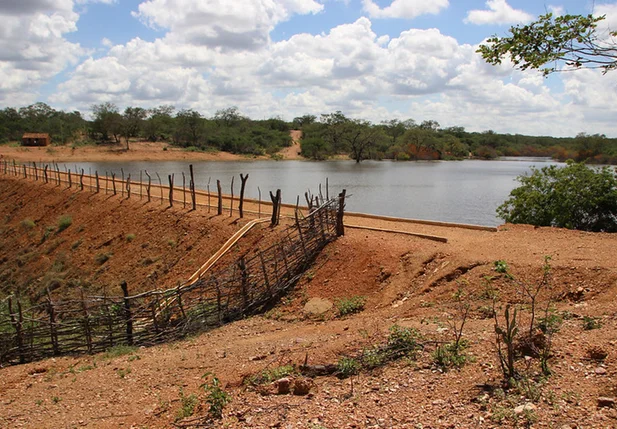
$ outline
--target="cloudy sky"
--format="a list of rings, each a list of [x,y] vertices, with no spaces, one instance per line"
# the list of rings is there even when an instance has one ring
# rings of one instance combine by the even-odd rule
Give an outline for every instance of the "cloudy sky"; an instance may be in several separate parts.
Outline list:
[[[0,107],[20,107],[40,100],[60,109],[89,111],[92,104],[110,101],[123,108],[129,105],[147,107],[170,103],[178,108],[193,108],[209,116],[222,107],[237,106],[243,114],[260,119],[278,115],[286,119],[307,113],[318,114],[341,110],[349,116],[379,121],[393,118],[438,121],[443,127],[459,125],[471,131],[494,130],[500,132],[570,136],[583,131],[617,137],[617,71],[602,76],[599,72],[584,70],[543,78],[537,71],[519,72],[505,64],[500,67],[488,66],[475,51],[480,43],[493,34],[504,35],[510,26],[531,21],[544,12],[607,15],[606,25],[617,30],[617,2],[575,0],[443,0],[0,0]]]

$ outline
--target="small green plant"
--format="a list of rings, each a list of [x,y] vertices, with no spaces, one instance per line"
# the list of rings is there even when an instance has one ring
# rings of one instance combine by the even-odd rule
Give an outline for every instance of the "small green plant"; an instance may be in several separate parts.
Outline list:
[[[57,396],[53,396],[52,398],[52,402],[55,404],[57,404],[62,400],[61,398]]]
[[[45,229],[45,230],[41,239],[41,243],[45,242],[51,235],[56,229],[54,226],[47,226]]]
[[[373,369],[384,365],[388,361],[388,357],[381,348],[377,347],[372,347],[364,350],[361,357],[361,361],[363,366],[368,369]]]
[[[469,358],[466,354],[465,351],[468,346],[467,340],[460,340],[458,344],[454,342],[441,345],[437,347],[433,354],[433,360],[442,370],[446,371],[451,368],[459,368],[465,365]]]
[[[257,385],[269,383],[280,379],[287,376],[295,374],[298,372],[296,367],[292,365],[284,365],[278,367],[269,369],[265,369],[258,374],[248,378],[248,382],[253,385]]]
[[[136,235],[132,233],[130,233],[125,236],[126,241],[130,243],[131,242],[136,238]]]
[[[31,219],[27,218],[21,221],[22,228],[23,227],[25,228],[23,229],[29,230],[33,229],[36,225],[34,221]]]
[[[517,317],[518,311],[515,307],[512,313],[510,311],[511,307],[507,304],[504,314],[505,322],[503,327],[499,322],[496,311],[494,315],[497,350],[500,364],[505,381],[513,380],[517,374],[514,363],[515,359],[515,343],[518,333]]]
[[[138,348],[134,346],[118,345],[107,349],[103,357],[107,359],[110,359],[130,354],[134,353]]]
[[[121,368],[117,370],[117,374],[118,374],[120,378],[124,378],[133,371],[129,368],[123,369]]]
[[[181,387],[179,394],[181,403],[181,407],[176,414],[176,421],[178,421],[192,416],[198,403],[198,398],[196,394],[185,395],[183,390]]]
[[[219,379],[211,373],[206,373],[201,377],[206,381],[201,386],[204,390],[206,394],[206,402],[210,405],[208,413],[214,419],[218,419],[222,418],[222,413],[225,405],[231,401],[231,396],[226,391],[221,388]]]
[[[337,374],[339,378],[343,379],[348,378],[359,373],[361,366],[357,360],[353,358],[343,356],[338,360],[337,365]]]
[[[494,271],[495,271],[502,274],[507,274],[508,272],[508,266],[505,260],[498,260],[494,262]]]
[[[39,399],[38,398],[35,402],[35,403],[37,406],[41,406],[43,404],[43,400]]]
[[[590,330],[599,329],[603,326],[602,325],[601,321],[597,318],[592,317],[588,316],[584,316],[583,319],[583,329],[586,330]]]
[[[72,217],[68,215],[63,215],[58,218],[57,227],[57,233],[59,233],[63,231],[69,227],[72,223]]]
[[[177,244],[175,240],[171,239],[170,238],[167,242],[167,243],[170,247],[175,248]]]
[[[388,356],[391,360],[406,356],[407,357],[414,357],[416,352],[422,347],[419,343],[421,336],[418,330],[411,328],[404,328],[394,324],[389,330],[390,333],[387,341],[386,350]]]
[[[106,253],[102,252],[95,255],[95,262],[100,265],[102,265],[107,262],[110,258],[111,257],[111,253]]]
[[[360,312],[365,309],[366,298],[362,296],[354,296],[349,298],[342,298],[335,301],[335,304],[339,314],[339,316],[344,316]]]

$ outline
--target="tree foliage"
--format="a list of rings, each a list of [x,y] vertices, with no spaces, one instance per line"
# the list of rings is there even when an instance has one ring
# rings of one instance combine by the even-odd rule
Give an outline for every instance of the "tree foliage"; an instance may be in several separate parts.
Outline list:
[[[540,170],[534,169],[531,174],[517,177],[521,185],[512,191],[509,198],[497,209],[497,215],[509,223],[523,223],[541,226],[552,226],[589,231],[617,232],[617,170],[606,167],[599,169],[590,168],[583,164],[570,161],[565,167],[551,166],[544,167]]]
[[[478,51],[489,64],[496,65],[501,64],[504,58],[510,58],[516,67],[523,70],[530,69],[541,69],[545,75],[558,71],[564,70],[564,65],[569,68],[592,68],[602,69],[604,73],[617,68],[617,43],[613,37],[617,37],[617,32],[610,32],[606,34],[598,34],[598,23],[606,18],[605,16],[595,17],[591,15],[571,15],[555,16],[550,13],[540,16],[538,20],[527,25],[510,27],[511,36],[501,37],[494,36],[488,39],[486,44],[480,46]]]

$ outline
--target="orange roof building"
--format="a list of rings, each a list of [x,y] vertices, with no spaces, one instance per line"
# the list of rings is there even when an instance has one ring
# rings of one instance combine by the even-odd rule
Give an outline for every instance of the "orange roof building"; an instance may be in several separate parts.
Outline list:
[[[22,146],[47,146],[51,144],[51,139],[48,133],[25,133],[22,138]]]

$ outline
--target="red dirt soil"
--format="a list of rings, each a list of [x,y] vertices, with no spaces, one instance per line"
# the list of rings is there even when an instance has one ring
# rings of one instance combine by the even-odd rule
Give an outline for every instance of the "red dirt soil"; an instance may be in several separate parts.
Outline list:
[[[291,294],[265,316],[255,316],[180,342],[135,350],[118,358],[104,355],[65,357],[0,369],[0,427],[172,428],[182,406],[179,392],[198,395],[195,416],[207,415],[206,395],[200,386],[207,371],[216,374],[233,398],[214,427],[247,428],[330,428],[511,427],[525,424],[524,413],[515,418],[514,408],[534,401],[534,427],[617,427],[617,410],[613,407],[598,407],[598,397],[616,397],[616,353],[617,235],[505,224],[497,233],[346,217],[349,223],[445,236],[449,243],[440,243],[400,234],[347,229],[346,235],[327,247]],[[97,285],[116,284],[124,278],[141,290],[148,287],[147,277],[156,265],[157,286],[172,285],[187,278],[240,226],[227,216],[209,216],[206,210],[166,209],[157,203],[69,191],[0,176],[1,244],[2,271],[11,270],[10,281],[2,277],[3,290],[26,284],[27,272],[35,273],[28,287],[39,286],[62,252],[77,277]],[[555,373],[536,388],[539,394],[500,390],[502,374],[495,353],[494,321],[485,318],[485,276],[493,276],[502,304],[526,302],[518,288],[493,269],[493,261],[504,259],[516,277],[533,283],[541,278],[544,255],[552,255],[551,295],[557,298],[555,308],[567,317],[554,339],[554,352],[549,364]],[[243,378],[288,363],[335,364],[341,355],[354,356],[363,348],[383,344],[393,324],[419,329],[427,343],[415,360],[405,359],[343,381],[333,376],[315,377],[309,396],[274,395],[242,385]],[[434,341],[449,341],[448,315],[455,312],[454,292],[462,287],[472,310],[464,330],[473,361],[459,369],[442,372],[433,362]],[[368,298],[364,312],[339,319],[333,310],[319,317],[308,317],[301,311],[306,300],[316,297],[333,300],[358,295]],[[72,226],[39,244],[46,225],[55,225],[61,214],[72,215]],[[583,330],[583,316],[598,317],[601,329]],[[102,250],[113,253],[102,269],[93,259]],[[592,360],[594,349],[608,353],[602,361]],[[139,262],[147,256],[160,259],[144,268]],[[248,243],[267,233],[268,228],[257,230]],[[37,223],[32,230],[21,221],[28,218]],[[71,286],[67,280],[60,288],[70,294]],[[128,233],[136,234],[132,242],[125,240]],[[75,249],[71,248],[76,239],[83,242]],[[53,240],[63,241],[50,251]]]

